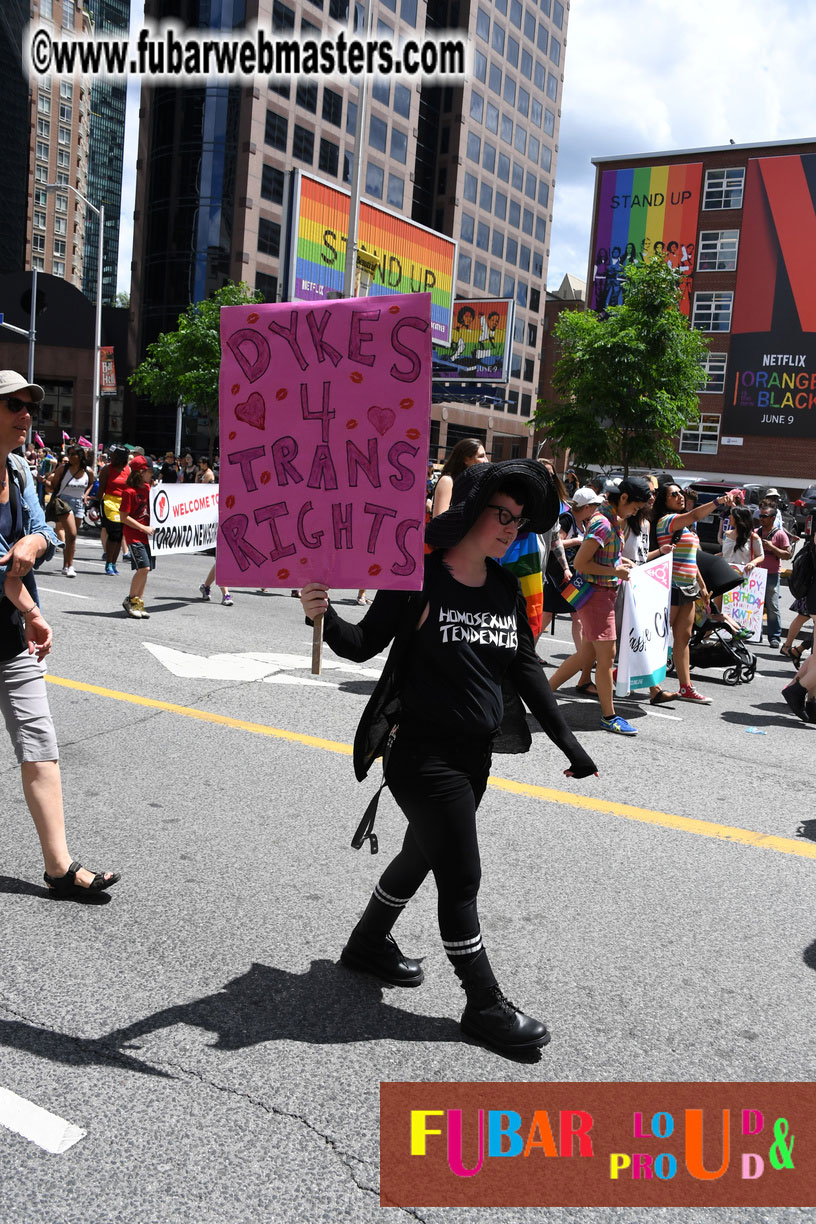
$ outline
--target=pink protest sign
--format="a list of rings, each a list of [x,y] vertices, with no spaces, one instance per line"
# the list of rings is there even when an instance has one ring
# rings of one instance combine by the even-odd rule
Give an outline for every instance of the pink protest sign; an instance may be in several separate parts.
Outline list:
[[[325,303],[286,303],[224,307],[221,312],[220,425],[220,507],[216,580],[224,585],[295,588],[317,580],[332,588],[413,589],[421,588],[432,361],[429,294],[403,294],[373,299],[342,299]]]

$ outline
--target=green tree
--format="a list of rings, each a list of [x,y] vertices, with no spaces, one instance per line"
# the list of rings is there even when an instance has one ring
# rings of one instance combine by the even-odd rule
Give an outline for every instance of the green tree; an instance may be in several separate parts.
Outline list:
[[[648,467],[683,466],[673,444],[681,429],[699,418],[698,393],[707,381],[702,366],[709,348],[705,339],[679,310],[682,288],[680,274],[662,260],[630,265],[625,272],[623,304],[610,308],[605,318],[590,310],[561,312],[554,331],[561,351],[552,380],[559,401],[540,401],[532,422],[558,451],[571,450],[577,463],[595,463],[604,468],[620,465],[626,474],[633,465]]]
[[[179,401],[206,414],[210,427],[211,449],[217,432],[220,358],[220,310],[222,306],[239,305],[263,301],[263,294],[252,291],[244,282],[238,284],[230,282],[203,301],[190,304],[179,317],[177,331],[162,333],[147,349],[145,360],[133,371],[129,381],[135,391],[157,405],[177,405]]]
[[[130,294],[125,291],[120,291],[115,294],[113,301],[114,307],[121,308],[129,308],[130,304]]]

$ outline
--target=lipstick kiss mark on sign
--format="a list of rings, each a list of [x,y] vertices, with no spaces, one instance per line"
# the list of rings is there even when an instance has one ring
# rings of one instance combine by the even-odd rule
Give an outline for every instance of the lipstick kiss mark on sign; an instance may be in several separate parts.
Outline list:
[[[368,409],[367,414],[369,421],[376,431],[382,438],[393,426],[396,420],[395,413],[390,409],[374,405]]]
[[[265,404],[261,395],[256,392],[252,392],[247,401],[237,404],[235,408],[235,415],[237,419],[259,430],[263,430],[265,426]]]

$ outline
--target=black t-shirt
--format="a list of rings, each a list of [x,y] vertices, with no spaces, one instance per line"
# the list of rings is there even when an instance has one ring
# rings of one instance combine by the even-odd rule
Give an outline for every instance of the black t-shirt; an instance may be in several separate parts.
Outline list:
[[[400,690],[402,710],[400,732],[409,736],[446,735],[491,735],[497,732],[503,716],[502,681],[515,656],[518,643],[515,594],[503,580],[496,563],[488,562],[486,584],[477,588],[462,585],[443,567],[426,589],[429,615],[416,633],[407,658]]]

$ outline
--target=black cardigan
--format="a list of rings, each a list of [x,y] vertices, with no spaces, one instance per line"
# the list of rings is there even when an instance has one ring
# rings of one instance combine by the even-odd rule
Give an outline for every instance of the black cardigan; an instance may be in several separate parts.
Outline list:
[[[394,639],[383,672],[363,713],[355,735],[353,761],[357,780],[365,778],[373,762],[382,752],[390,729],[399,719],[399,682],[400,666],[406,654],[426,600],[424,592],[400,592],[380,590],[361,622],[353,624],[343,620],[330,604],[324,619],[324,639],[339,657],[362,663],[380,652]],[[493,746],[494,752],[521,753],[529,750],[532,740],[521,698],[525,701],[549,738],[565,754],[576,777],[586,777],[596,772],[596,766],[566,724],[538,659],[526,612],[526,603],[516,576],[488,559],[488,565],[495,565],[502,578],[517,595],[518,650],[503,683],[504,715],[499,734]],[[425,570],[426,581],[442,564],[442,551],[435,551],[426,557]]]

